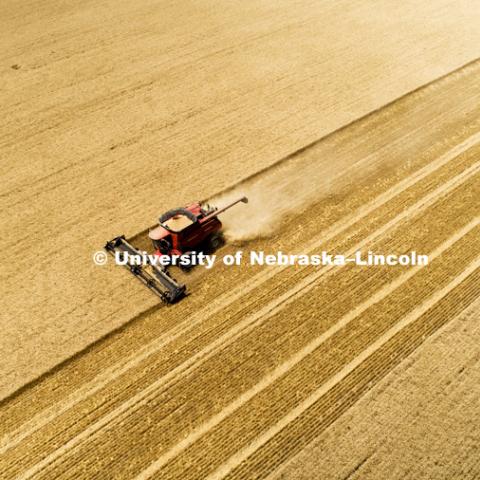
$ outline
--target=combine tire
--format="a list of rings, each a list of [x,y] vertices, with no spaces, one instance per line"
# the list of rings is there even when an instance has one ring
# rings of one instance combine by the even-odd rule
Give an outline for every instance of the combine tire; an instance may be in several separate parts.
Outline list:
[[[225,244],[225,240],[224,236],[220,233],[216,233],[211,236],[208,241],[208,249],[213,252],[220,248]]]

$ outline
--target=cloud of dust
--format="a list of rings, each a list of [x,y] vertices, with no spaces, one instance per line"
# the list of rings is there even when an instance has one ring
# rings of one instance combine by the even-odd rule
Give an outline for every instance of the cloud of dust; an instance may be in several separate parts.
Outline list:
[[[302,212],[311,204],[331,194],[338,194],[354,185],[361,178],[375,173],[386,162],[376,156],[367,156],[355,162],[350,155],[338,155],[333,162],[331,155],[320,159],[315,151],[305,152],[282,162],[247,180],[232,189],[209,200],[214,205],[221,207],[245,195],[249,199],[249,204],[239,204],[220,215],[224,228],[224,232],[228,240],[235,243],[270,236],[287,216]]]
[[[212,199],[211,203],[220,207],[229,203],[245,195],[249,199],[249,204],[240,204],[220,215],[228,241],[244,241],[256,238],[268,237],[278,226],[285,217],[303,209],[310,203],[329,194],[334,189],[335,181],[335,168],[324,165],[319,169],[319,165],[299,165],[292,164],[269,170],[229,191]]]

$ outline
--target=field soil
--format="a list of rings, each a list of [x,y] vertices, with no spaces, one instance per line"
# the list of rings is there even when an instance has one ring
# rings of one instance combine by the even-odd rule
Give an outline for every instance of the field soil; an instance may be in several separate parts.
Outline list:
[[[159,478],[163,479],[306,478],[317,470],[327,478],[381,478],[387,471],[401,478],[479,478],[480,442],[472,417],[478,415],[478,319],[480,288],[480,36],[477,4],[471,1],[287,2],[174,2],[7,2],[3,12],[2,53],[2,183],[3,274],[0,399],[0,471],[5,479]],[[228,267],[219,262],[210,270],[199,267],[188,274],[172,271],[187,283],[190,294],[175,306],[166,306],[123,269],[115,265],[95,266],[91,257],[109,239],[124,232],[135,245],[149,249],[147,231],[162,211],[196,199],[210,199],[218,205],[244,194],[251,200],[223,217],[228,243],[217,252],[220,258],[237,250],[312,254],[324,251],[351,256],[358,251],[401,255],[413,250],[430,258],[427,266],[254,266]],[[430,441],[420,439],[426,431],[438,434]],[[399,420],[401,409],[411,428]]]

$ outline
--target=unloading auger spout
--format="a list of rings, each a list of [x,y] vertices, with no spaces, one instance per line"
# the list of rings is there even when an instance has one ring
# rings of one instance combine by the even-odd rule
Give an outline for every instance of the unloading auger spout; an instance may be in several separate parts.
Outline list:
[[[205,217],[204,218],[200,220],[201,223],[206,222],[211,218],[215,217],[220,214],[241,202],[244,203],[248,203],[248,198],[245,196],[219,209],[214,210]]]

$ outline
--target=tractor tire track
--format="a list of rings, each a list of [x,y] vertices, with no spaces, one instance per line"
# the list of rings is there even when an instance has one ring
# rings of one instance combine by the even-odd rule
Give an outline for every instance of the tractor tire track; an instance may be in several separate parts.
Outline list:
[[[243,478],[254,471],[257,478],[267,478],[277,467],[297,453],[330,425],[375,384],[423,343],[425,339],[434,334],[452,318],[460,313],[479,298],[480,272],[477,265],[476,269],[458,285],[414,322],[408,325],[375,351],[341,381],[335,385],[309,407],[265,443],[247,459],[240,463],[232,460],[230,466],[235,466],[224,479]],[[292,445],[290,438],[293,430],[302,431],[305,435]],[[448,286],[456,283],[455,278]]]
[[[79,378],[72,381],[72,395],[61,383],[69,380],[69,363],[1,404],[0,469],[5,478],[109,478],[113,477],[164,478],[263,478],[294,455],[424,341],[430,335],[479,296],[479,237],[480,135],[472,107],[466,119],[442,145],[428,146],[428,138],[418,126],[399,136],[394,132],[378,137],[370,149],[374,152],[355,156],[355,143],[345,148],[354,163],[335,179],[369,164],[381,165],[381,157],[420,137],[423,155],[403,170],[394,168],[392,175],[377,172],[381,179],[369,192],[355,192],[339,212],[329,212],[330,218],[338,218],[331,226],[320,210],[305,222],[304,239],[298,243],[294,218],[289,220],[281,239],[285,245],[296,245],[298,253],[314,252],[320,247],[349,254],[364,247],[402,252],[412,247],[432,255],[429,268],[358,270],[349,265],[344,268],[254,269],[228,276],[227,289],[237,280],[240,284],[190,316],[195,298],[174,310],[162,310],[163,334],[158,326],[152,340],[142,347],[140,334],[133,343],[128,326],[109,349],[91,349],[78,357]],[[441,95],[443,81],[393,103],[387,110],[410,99]],[[337,139],[369,130],[361,120],[329,138],[333,152]],[[83,367],[81,362],[99,364],[105,357],[108,367],[98,375]],[[450,112],[452,124],[462,116],[462,103]],[[219,292],[220,281],[202,292]],[[387,111],[382,109],[369,119],[380,118]],[[154,309],[145,317],[161,318]],[[175,314],[186,317],[175,325]]]
[[[427,88],[421,88],[397,101],[393,102],[391,106],[360,120],[350,127],[334,134],[330,135],[327,143],[342,143],[348,145],[352,144],[352,148],[350,148],[348,154],[355,156],[356,152],[353,148],[356,142],[354,133],[358,130],[361,132],[366,129],[372,128],[376,131],[381,131],[383,136],[387,139],[382,142],[386,145],[395,138],[396,132],[392,118],[399,122],[399,115],[394,112],[395,108],[401,105],[404,110],[408,106],[407,112],[412,111],[416,112],[417,116],[422,117],[426,115],[419,106],[429,101],[433,93],[434,99],[439,90],[451,91],[449,95],[442,97],[442,100],[448,98],[454,94],[456,90],[454,88],[459,81],[464,92],[468,92],[469,98],[474,98],[476,94],[475,85],[470,79],[478,68],[478,66],[474,61],[472,64],[431,85]],[[265,280],[260,276],[257,281],[248,282],[246,286],[244,282],[241,287],[236,291],[236,294],[233,298],[230,291],[228,295],[218,297],[220,299],[214,299],[211,304],[213,311],[210,311],[210,305],[206,308],[199,304],[199,315],[192,318],[189,314],[187,319],[182,324],[188,328],[184,332],[189,332],[189,321],[196,325],[202,323],[202,316],[206,317],[219,311],[230,303],[231,298],[241,299],[245,302],[245,297],[241,298],[242,291],[252,291]],[[7,436],[3,435],[0,441],[0,448],[3,452],[11,437],[19,439],[23,436],[28,435],[29,428],[25,423],[25,428],[16,429],[16,433],[11,433],[15,430],[10,426],[14,418],[17,424],[22,422],[21,417],[29,415],[29,406],[18,404],[19,412],[15,412],[15,402],[8,402],[8,408],[3,410],[7,413],[3,417],[3,423],[10,433]],[[71,396],[65,403],[69,405],[71,402],[75,403],[80,397],[84,397],[83,391],[95,391],[95,382],[102,384],[106,378],[113,378],[116,374],[116,367],[112,367],[112,371],[101,375],[92,377],[91,388],[85,384],[76,386],[73,390],[81,392],[83,394]],[[462,141],[462,136],[469,132],[465,126],[462,131],[455,134],[459,137],[460,144],[445,154],[440,155],[439,162],[446,154],[447,158],[450,155],[455,156],[462,149],[473,145],[478,141],[477,134],[473,134],[466,140]],[[159,338],[159,345],[156,340],[149,345],[145,351],[139,343],[137,347],[141,353],[139,357],[143,357],[143,353],[148,356],[147,352],[150,347],[154,347],[148,353],[155,353],[156,349],[155,344],[161,348],[166,337],[160,333]],[[446,110],[450,109],[452,116],[458,116],[462,111],[465,106],[462,102],[448,103],[443,106]],[[50,414],[54,416],[57,414],[52,412],[51,402],[46,402],[45,415],[48,419]],[[411,123],[401,119],[402,115],[408,119],[408,114],[400,113],[400,120],[405,123],[404,128],[411,128]],[[47,387],[44,395],[37,397],[38,402],[44,402],[48,392],[52,390]],[[328,239],[330,234],[340,222],[337,221],[333,227],[328,228],[325,234]],[[176,328],[173,322],[172,334],[176,337],[175,333],[181,333]],[[408,144],[411,140],[411,136],[404,136],[404,142]],[[57,405],[53,405],[53,410],[58,412],[63,409]],[[61,384],[54,384],[52,388],[58,391]],[[431,167],[427,160],[427,165],[420,170],[422,171]],[[265,275],[270,279],[270,272],[267,268]],[[104,356],[103,362],[108,364],[108,357]],[[180,310],[180,315],[182,315],[182,307],[181,305],[176,308]],[[362,206],[355,211],[359,212],[366,207]],[[30,425],[37,422],[38,418],[30,422]],[[418,129],[414,129],[415,135],[419,135]],[[424,163],[423,158],[422,161],[415,159],[419,164]],[[123,371],[122,363],[121,361],[119,371]],[[466,76],[464,72],[470,72],[470,76]],[[69,378],[64,378],[63,383],[67,382]],[[12,415],[8,414],[9,410],[12,410]],[[130,335],[129,341],[134,341]],[[456,110],[451,109],[455,104]],[[406,180],[403,180],[398,184],[400,185]],[[374,202],[370,202],[370,208]],[[55,398],[51,399],[55,404]],[[372,155],[367,155],[368,159]],[[251,290],[248,285],[252,285]],[[447,134],[451,135],[450,130]],[[437,123],[440,118],[437,117]],[[323,139],[320,144],[324,143]],[[431,149],[424,146],[430,151]],[[359,216],[356,221],[360,220]],[[316,145],[312,145],[310,149]],[[307,146],[304,150],[308,150]],[[388,155],[388,151],[384,152]],[[384,127],[386,124],[388,128]]]
[[[1,439],[0,446],[0,454],[17,445],[20,441],[68,410],[87,397],[96,393],[114,379],[141,363],[169,343],[184,335],[204,321],[207,313],[200,311],[194,318],[190,318],[180,324],[174,331],[170,331],[142,349],[131,358],[105,371],[91,382],[84,385],[69,399],[63,399],[61,406],[53,405],[49,410],[42,412],[20,428]],[[419,182],[476,145],[480,139],[480,134],[475,134],[414,174],[361,208],[354,214],[333,226],[308,243],[303,252],[309,252],[313,251],[324,243],[338,236],[402,192]],[[268,269],[259,273],[245,289],[240,288],[219,301],[215,302],[216,306],[207,310],[210,317],[225,307],[225,301],[231,303],[276,275],[287,268],[281,266],[277,269]],[[358,249],[362,248],[371,239],[366,239],[363,243],[358,245]],[[327,274],[328,270],[320,271],[319,275]],[[304,287],[297,287],[297,291],[302,289]],[[349,252],[355,251],[355,246]]]
[[[405,328],[415,322],[438,302],[449,294],[480,267],[480,256],[463,271],[463,272],[445,287],[433,295],[419,306],[410,314],[406,316],[378,339],[338,373],[333,377],[311,396],[296,407],[254,442],[231,458],[208,478],[214,480],[227,477],[230,472],[236,468],[250,456],[306,411],[330,390],[343,380],[371,356]],[[153,468],[144,475],[140,475],[137,479],[142,480],[150,477],[154,470]]]
[[[296,392],[299,387],[303,385],[303,390],[308,390],[324,378],[326,379],[336,371],[330,366],[333,362],[333,368],[344,363],[328,357],[339,354],[327,352],[335,352],[340,348],[331,342],[323,347],[323,354],[319,352],[314,353],[318,358],[313,358],[302,368],[296,368],[297,380],[293,383],[286,377],[276,384],[272,383],[271,387],[264,394],[262,399],[257,398],[235,415],[228,419],[221,429],[214,430],[185,454],[183,458],[179,458],[166,467],[166,471],[162,471],[162,478],[170,478],[167,472],[172,471],[181,472],[182,478],[188,478],[187,474],[180,465],[194,464],[204,472],[209,471],[205,462],[214,460],[228,454],[227,450],[236,450],[240,440],[247,445],[255,439],[257,435],[253,429],[249,436],[241,430],[246,428],[258,429],[265,423],[278,419],[282,411],[289,411],[292,405],[286,404],[287,400],[295,401],[295,396],[289,395],[289,391]],[[342,343],[344,348],[354,341],[353,332],[361,333],[362,325],[368,324],[369,315],[363,315],[364,318],[356,320],[355,328],[350,328],[343,337]],[[465,264],[464,258],[458,263],[458,255],[469,246],[475,246],[475,238],[478,238],[478,230],[467,241],[463,241],[461,247],[455,247],[457,260],[455,269],[462,268]],[[358,348],[363,349],[365,345],[364,341],[381,333],[374,324],[366,328],[373,336],[357,340]],[[465,259],[467,263],[478,254],[478,248]],[[398,292],[397,301],[403,302],[404,292],[401,288]],[[313,366],[327,364],[328,368],[323,372]],[[262,412],[262,421],[258,418],[251,416],[252,412]],[[415,289],[410,296],[415,306]],[[268,404],[272,410],[268,414],[264,406]],[[413,281],[418,285],[422,284],[421,278]],[[381,318],[386,315],[382,314],[375,315],[384,323]],[[388,301],[383,307],[389,309]],[[340,349],[340,354],[343,350],[348,353],[348,349],[344,350]],[[451,277],[443,280],[448,282]],[[215,450],[212,449],[211,445],[215,445]],[[310,375],[310,379],[304,377]],[[206,450],[210,450],[207,456]],[[424,270],[423,275],[427,275]],[[390,319],[390,324],[394,320]],[[249,418],[248,423],[245,418]]]
[[[174,449],[169,451],[138,476],[138,480],[144,480],[150,477],[158,471],[166,464],[228,417],[233,414],[242,406],[286,374],[332,336],[344,328],[354,319],[376,303],[382,300],[412,277],[422,268],[418,266],[410,269],[391,283],[387,284],[367,300],[352,310],[329,329],[310,343],[286,362],[275,369],[269,376],[264,378],[250,390],[242,394],[231,404],[184,440],[176,444]],[[429,254],[431,261],[435,259],[473,229],[480,225],[480,218],[477,217],[439,247]],[[347,366],[320,390],[320,396],[322,395],[368,357],[377,348],[375,345],[369,347],[353,362]],[[423,313],[405,317],[375,343],[381,345],[404,327]],[[243,452],[239,452],[239,464],[243,460],[243,456],[247,457],[266,441],[263,436],[258,438],[258,442],[252,443]],[[232,463],[238,460],[237,455],[233,461],[228,463],[213,475],[212,479],[222,478],[233,468]],[[294,418],[298,415],[294,409],[290,414],[279,422],[271,431],[279,431]],[[444,293],[440,293],[440,299],[463,280],[464,276],[459,276],[452,282],[452,286]],[[464,273],[466,277],[480,265],[480,256]],[[428,309],[432,302],[426,302]],[[303,404],[299,408],[302,412]]]

